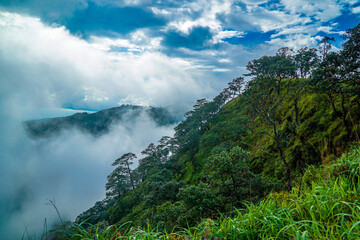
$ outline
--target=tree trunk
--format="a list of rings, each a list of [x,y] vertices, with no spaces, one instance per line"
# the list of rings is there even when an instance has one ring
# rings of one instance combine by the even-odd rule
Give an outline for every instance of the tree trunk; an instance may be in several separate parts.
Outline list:
[[[280,156],[286,168],[286,176],[288,183],[288,187],[290,190],[292,186],[291,175],[291,170],[289,165],[288,162],[287,162],[282,148],[281,145],[278,134],[275,123],[274,125],[273,123],[273,127],[275,139],[276,144],[280,154]]]
[[[347,133],[348,138],[350,139],[351,137],[351,127],[349,125],[347,120],[346,119],[347,114],[349,110],[350,109],[346,109],[345,104],[345,99],[342,93],[341,99],[342,115],[342,120],[345,126]]]
[[[129,162],[127,160],[126,163],[129,175],[132,187],[132,189],[135,189],[134,182],[133,180],[131,171],[129,166]]]

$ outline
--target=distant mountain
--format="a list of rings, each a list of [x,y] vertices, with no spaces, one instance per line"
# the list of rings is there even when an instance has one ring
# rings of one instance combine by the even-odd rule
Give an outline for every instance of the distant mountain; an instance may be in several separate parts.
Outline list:
[[[103,110],[90,114],[86,112],[81,113],[77,113],[67,117],[50,118],[37,120],[32,120],[24,122],[24,126],[30,136],[37,138],[49,137],[60,132],[62,130],[73,128],[75,127],[83,131],[96,135],[100,135],[108,132],[112,124],[121,123],[126,127],[130,127],[136,120],[140,120],[140,116],[147,116],[157,124],[157,125],[162,126],[170,125],[177,122],[177,120],[166,108],[154,107],[148,107],[129,105],[123,105],[121,106]]]

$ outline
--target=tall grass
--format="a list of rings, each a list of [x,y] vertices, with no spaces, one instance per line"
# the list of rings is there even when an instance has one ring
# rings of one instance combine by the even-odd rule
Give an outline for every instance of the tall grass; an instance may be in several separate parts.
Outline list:
[[[184,229],[182,231],[167,233],[152,229],[148,225],[147,229],[133,228],[130,223],[119,226],[111,226],[101,230],[96,226],[90,226],[84,227],[85,223],[79,224],[73,224],[60,232],[62,237],[60,239],[152,239],[283,239],[360,239],[360,147],[344,155],[333,164],[329,166],[324,166],[320,168],[310,167],[298,183],[298,187],[294,188],[289,192],[272,193],[258,205],[247,204],[245,209],[238,209],[234,217],[223,217],[217,221],[209,219],[205,220],[196,227]]]
[[[58,234],[58,239],[63,240],[69,240],[90,239],[99,240],[132,239],[144,239],[148,240],[157,239],[183,239],[180,233],[174,233],[160,232],[157,228],[153,229],[149,225],[144,229],[138,228],[134,228],[131,222],[126,223],[119,226],[112,225],[107,227],[103,229],[99,225],[86,224],[88,223],[84,222],[79,224],[73,222],[64,229],[52,231]]]
[[[348,154],[344,155],[334,164],[330,166],[317,169],[313,167],[309,168],[301,181],[300,187],[295,188],[290,192],[283,192],[270,194],[264,201],[257,205],[247,205],[246,209],[239,210],[236,217],[224,219],[220,220],[219,224],[215,227],[214,232],[219,234],[223,237],[229,239],[257,239],[261,238],[270,239],[360,239],[360,205],[359,201],[360,193],[359,167],[360,159],[360,149],[355,149]]]

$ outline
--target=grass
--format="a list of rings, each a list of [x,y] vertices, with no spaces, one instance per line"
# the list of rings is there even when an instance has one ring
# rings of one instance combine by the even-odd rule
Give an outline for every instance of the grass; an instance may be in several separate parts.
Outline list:
[[[130,222],[119,226],[111,226],[101,229],[99,225],[95,226],[84,223],[74,223],[56,232],[60,235],[59,239],[67,239],[71,240],[84,239],[173,239],[179,240],[188,239],[305,239],[360,239],[360,148],[354,148],[350,153],[345,154],[334,163],[328,166],[323,166],[319,168],[309,167],[302,178],[298,181],[297,186],[289,192],[272,193],[257,205],[249,204],[243,209],[238,209],[233,217],[223,217],[217,220],[207,219],[195,227],[169,232],[161,232],[148,226],[146,229],[134,228]]]

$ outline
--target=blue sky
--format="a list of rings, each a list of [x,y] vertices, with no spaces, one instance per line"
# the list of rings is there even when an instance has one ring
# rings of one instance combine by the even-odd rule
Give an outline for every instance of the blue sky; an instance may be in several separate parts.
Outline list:
[[[109,0],[18,0],[12,1],[0,0],[0,50],[4,61],[0,67],[7,70],[2,79],[3,88],[8,88],[26,95],[16,101],[28,102],[25,90],[17,90],[15,85],[41,89],[33,107],[49,108],[69,106],[73,108],[95,110],[127,103],[149,105],[182,105],[187,106],[199,98],[206,97],[211,98],[225,87],[228,82],[246,72],[245,67],[248,61],[266,55],[274,54],[278,48],[286,46],[296,50],[302,47],[315,47],[319,39],[325,35],[335,37],[334,50],[341,48],[342,41],[341,37],[347,29],[355,27],[360,21],[360,2],[352,0],[276,0],[272,1],[256,0],[231,1],[227,0],[203,0],[185,1],[163,0],[125,0],[121,1]],[[33,58],[37,61],[24,61]]]

